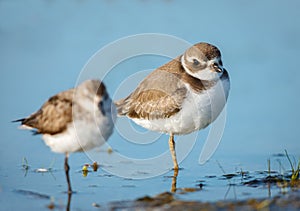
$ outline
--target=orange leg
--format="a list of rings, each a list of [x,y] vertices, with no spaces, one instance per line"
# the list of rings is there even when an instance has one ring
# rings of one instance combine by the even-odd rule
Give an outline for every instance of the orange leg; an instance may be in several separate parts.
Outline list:
[[[174,166],[174,170],[178,170],[179,169],[177,161],[175,148],[174,135],[172,134],[170,134],[169,142],[169,146],[173,162]]]

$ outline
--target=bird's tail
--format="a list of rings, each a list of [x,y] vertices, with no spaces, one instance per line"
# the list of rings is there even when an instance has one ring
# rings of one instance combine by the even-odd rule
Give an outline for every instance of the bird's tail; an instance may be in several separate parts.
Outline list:
[[[25,119],[26,118],[23,118],[19,119],[10,121],[13,123],[18,122],[19,122],[23,123]]]
[[[115,101],[114,103],[116,107],[118,116],[122,116],[126,115],[126,112],[124,108],[126,104],[126,103],[125,99],[120,99],[122,100]]]

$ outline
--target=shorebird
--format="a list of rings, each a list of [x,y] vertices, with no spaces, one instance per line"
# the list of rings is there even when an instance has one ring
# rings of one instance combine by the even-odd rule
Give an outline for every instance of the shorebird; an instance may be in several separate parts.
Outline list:
[[[217,118],[226,103],[230,87],[230,82],[228,73],[223,67],[221,58],[221,54],[218,48],[208,43],[198,43],[189,48],[181,55],[155,70],[148,75],[128,97],[115,102],[119,116],[126,116],[142,127],[157,132],[169,134],[169,146],[174,166],[174,170],[178,170],[178,166],[175,149],[174,135],[187,134],[202,129],[206,127]]]
[[[70,153],[88,150],[103,145],[112,133],[114,124],[113,123],[116,116],[116,109],[106,90],[105,85],[98,80],[87,80],[78,86],[78,87],[61,92],[53,96],[46,102],[42,106],[38,111],[25,118],[13,121],[16,122],[21,122],[21,128],[33,130],[34,134],[42,134],[42,137],[46,145],[50,147],[53,152],[65,154],[64,168],[68,185],[68,193],[72,193],[71,182],[70,183],[68,159]]]

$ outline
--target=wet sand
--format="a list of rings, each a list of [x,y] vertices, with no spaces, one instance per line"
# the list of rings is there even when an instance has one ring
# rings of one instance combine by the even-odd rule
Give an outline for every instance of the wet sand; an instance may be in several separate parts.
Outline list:
[[[162,193],[153,197],[146,196],[138,199],[134,201],[128,201],[114,202],[109,205],[110,210],[205,210],[209,211],[230,210],[281,210],[290,210],[292,211],[300,209],[300,193],[298,189],[297,191],[281,196],[277,196],[272,198],[254,199],[254,198],[245,200],[237,201],[220,201],[214,202],[188,201],[177,200],[172,193],[168,192]]]

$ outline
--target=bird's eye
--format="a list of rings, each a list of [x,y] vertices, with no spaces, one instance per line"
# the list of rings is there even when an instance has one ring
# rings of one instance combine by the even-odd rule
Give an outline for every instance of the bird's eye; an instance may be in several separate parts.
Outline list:
[[[103,101],[101,100],[98,105],[103,116],[104,114],[105,116],[105,110]]]
[[[199,65],[199,61],[197,59],[193,59],[193,65],[195,65],[195,66]]]

